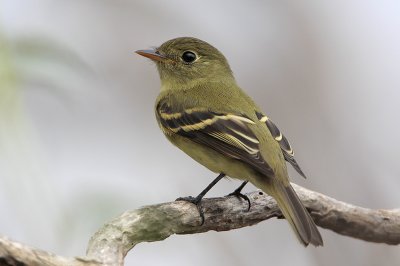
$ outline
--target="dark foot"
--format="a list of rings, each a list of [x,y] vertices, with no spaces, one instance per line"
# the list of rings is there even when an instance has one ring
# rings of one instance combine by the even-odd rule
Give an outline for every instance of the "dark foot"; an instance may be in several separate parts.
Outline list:
[[[199,225],[203,225],[205,221],[204,214],[203,210],[202,209],[201,202],[202,198],[189,196],[187,197],[180,197],[175,200],[178,201],[184,201],[189,202],[195,205],[196,205],[197,208],[200,216],[201,218],[201,224]]]
[[[204,213],[202,209],[201,202],[206,193],[217,183],[224,177],[225,177],[225,174],[224,173],[220,173],[201,193],[196,197],[188,196],[190,197],[181,197],[175,200],[178,201],[186,201],[196,205],[197,208],[199,212],[200,216],[202,220],[201,225],[203,225],[205,220],[204,215]]]
[[[251,206],[251,202],[249,198],[245,194],[241,193],[241,191],[248,182],[246,181],[242,183],[236,190],[229,194],[227,195],[230,196],[235,196],[239,198],[240,200],[240,198],[246,200],[248,203],[248,207],[247,211],[249,211]]]

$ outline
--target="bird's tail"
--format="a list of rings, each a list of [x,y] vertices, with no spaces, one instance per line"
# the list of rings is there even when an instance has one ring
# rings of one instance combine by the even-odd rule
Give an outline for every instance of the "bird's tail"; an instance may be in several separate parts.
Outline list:
[[[289,223],[293,229],[296,235],[300,242],[306,246],[309,244],[316,246],[322,246],[323,242],[322,238],[315,224],[310,215],[301,202],[296,193],[293,189],[289,183],[287,186],[278,181],[267,182],[269,183],[264,182],[260,188],[265,192],[275,198],[281,210],[284,217]]]

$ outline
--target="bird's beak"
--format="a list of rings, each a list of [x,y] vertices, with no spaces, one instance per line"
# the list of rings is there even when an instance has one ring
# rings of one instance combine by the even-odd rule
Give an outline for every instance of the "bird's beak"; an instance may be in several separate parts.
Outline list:
[[[158,51],[154,50],[137,50],[136,53],[140,55],[148,58],[155,61],[163,61],[167,59],[167,57],[163,55],[161,55]]]

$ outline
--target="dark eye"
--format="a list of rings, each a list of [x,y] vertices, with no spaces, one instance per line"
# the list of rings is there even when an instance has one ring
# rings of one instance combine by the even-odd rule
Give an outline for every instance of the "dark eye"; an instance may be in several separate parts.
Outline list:
[[[195,61],[197,58],[196,54],[190,51],[185,51],[182,55],[182,57],[181,57],[183,61],[187,63],[191,63]]]

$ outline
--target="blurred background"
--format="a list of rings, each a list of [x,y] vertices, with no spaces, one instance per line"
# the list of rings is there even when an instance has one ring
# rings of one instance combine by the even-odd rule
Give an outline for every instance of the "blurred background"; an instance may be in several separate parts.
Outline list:
[[[398,208],[400,204],[400,168],[399,164],[400,136],[400,1],[290,1],[201,1],[197,3],[185,1],[127,1],[5,0],[0,4],[0,233],[18,241],[65,256],[84,255],[88,239],[102,224],[125,211],[145,205],[170,201],[180,196],[197,195],[215,176],[168,143],[158,128],[153,111],[154,100],[159,90],[159,81],[154,64],[133,53],[138,49],[146,49],[178,36],[193,36],[205,40],[220,49],[229,60],[238,82],[278,125],[294,146],[298,162],[309,177],[305,181],[289,167],[294,182],[346,202],[370,208]],[[325,244],[323,248],[302,248],[285,221],[273,219],[255,226],[229,232],[170,237],[163,242],[138,244],[128,255],[126,265],[393,265],[400,263],[399,247],[363,242],[321,229]],[[224,196],[238,186],[240,181],[221,181],[208,196]]]

